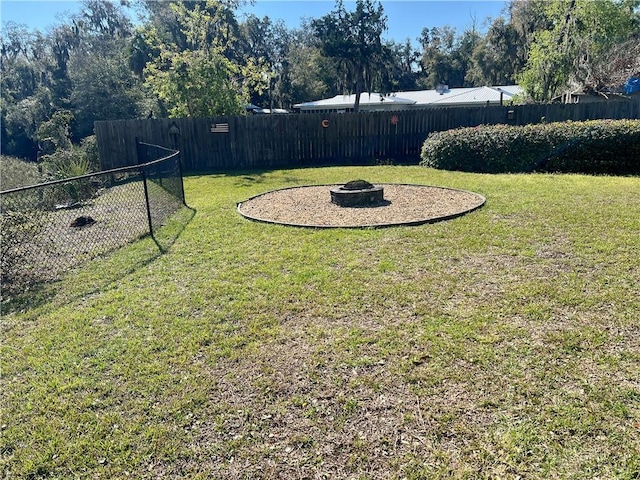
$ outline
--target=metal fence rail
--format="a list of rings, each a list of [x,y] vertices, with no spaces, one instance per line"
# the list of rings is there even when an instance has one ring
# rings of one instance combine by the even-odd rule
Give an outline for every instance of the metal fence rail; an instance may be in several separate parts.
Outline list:
[[[139,165],[106,171],[0,192],[1,269],[3,294],[37,283],[54,280],[69,269],[148,234],[153,236],[185,203],[179,152],[155,145],[138,143]]]

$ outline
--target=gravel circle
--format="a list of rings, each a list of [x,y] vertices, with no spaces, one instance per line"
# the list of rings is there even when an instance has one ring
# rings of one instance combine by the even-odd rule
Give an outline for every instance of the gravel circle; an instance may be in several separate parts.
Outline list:
[[[422,185],[394,184],[375,184],[384,188],[384,203],[378,206],[366,207],[343,207],[333,204],[330,197],[330,189],[341,185],[326,185],[292,187],[263,193],[238,204],[238,210],[241,215],[251,220],[293,226],[319,228],[345,228],[384,227],[404,225],[419,225],[454,218],[479,208],[485,203],[485,198],[477,193],[448,188]]]

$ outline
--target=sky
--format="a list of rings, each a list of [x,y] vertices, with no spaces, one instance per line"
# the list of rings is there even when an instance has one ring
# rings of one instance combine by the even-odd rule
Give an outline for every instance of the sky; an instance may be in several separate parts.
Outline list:
[[[445,25],[455,27],[459,33],[471,26],[475,17],[477,28],[484,32],[488,26],[485,21],[487,17],[495,18],[500,15],[507,2],[503,0],[384,0],[381,2],[388,19],[388,29],[383,38],[400,42],[410,39],[415,45],[423,28],[441,27]],[[43,31],[62,22],[69,14],[77,13],[80,2],[71,0],[0,0],[0,20],[3,24],[9,21],[27,25],[31,29],[38,29]],[[254,4],[244,7],[237,17],[242,22],[243,13],[252,13],[261,18],[268,15],[273,21],[282,19],[288,28],[298,28],[302,18],[318,18],[330,12],[335,6],[335,1],[319,0],[257,0]],[[344,0],[346,10],[352,10],[355,2]]]

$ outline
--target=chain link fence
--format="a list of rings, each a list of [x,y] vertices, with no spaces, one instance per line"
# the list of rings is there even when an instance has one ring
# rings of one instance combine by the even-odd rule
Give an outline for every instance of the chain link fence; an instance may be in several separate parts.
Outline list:
[[[117,169],[0,192],[0,230],[2,237],[0,244],[2,286],[3,294],[23,290],[33,284],[54,280],[71,268],[149,234],[156,240],[156,233],[172,215],[186,205],[184,194],[179,152],[162,147],[137,142],[139,165]]]

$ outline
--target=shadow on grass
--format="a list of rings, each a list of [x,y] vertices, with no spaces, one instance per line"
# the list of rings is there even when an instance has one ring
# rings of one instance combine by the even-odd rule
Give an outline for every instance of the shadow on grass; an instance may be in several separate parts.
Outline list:
[[[170,249],[197,213],[196,209],[186,206],[173,215],[169,222],[153,235],[147,234],[122,247],[90,260],[82,266],[70,271],[61,279],[56,281],[33,283],[17,292],[3,292],[2,305],[2,313],[5,314],[38,308],[50,302],[55,304],[67,302],[72,299],[94,295],[117,285],[123,278],[155,261]]]
[[[197,211],[193,208],[186,205],[184,207],[174,214],[167,224],[165,225],[154,234],[149,236],[154,240],[161,253],[165,253],[177,240],[184,230],[194,217]]]
[[[185,178],[192,178],[196,179],[200,177],[217,178],[234,178],[234,187],[248,187],[261,184],[266,183],[275,172],[278,172],[278,183],[291,186],[305,186],[314,183],[304,176],[304,171],[309,169],[311,165],[301,165],[299,166],[291,166],[281,169],[277,167],[270,169],[215,171],[208,172],[204,171],[185,174]],[[326,165],[318,164],[311,167],[317,168],[330,167],[332,165]],[[288,175],[282,173],[286,171],[291,173]],[[363,166],[355,164],[352,166]],[[300,175],[295,174],[300,171]]]
[[[341,167],[374,167],[395,165],[400,166],[416,166],[417,162],[412,160],[404,163],[391,160],[387,162],[379,160],[372,160],[346,162],[342,164],[325,163],[319,162],[312,165],[299,165],[275,166],[269,169],[263,169],[219,170],[203,171],[184,173],[185,178],[197,179],[202,177],[213,178],[234,178],[234,187],[248,187],[259,184],[266,183],[277,171],[279,184],[298,186],[304,186],[310,184],[309,178],[304,173],[310,169]],[[344,179],[345,182],[351,179]]]
[[[213,178],[234,178],[234,185],[237,187],[251,186],[251,185],[264,183],[268,174],[272,172],[272,170],[245,170],[219,171],[215,170],[213,171],[203,171],[187,173],[184,174],[184,178],[198,179],[202,177]]]

